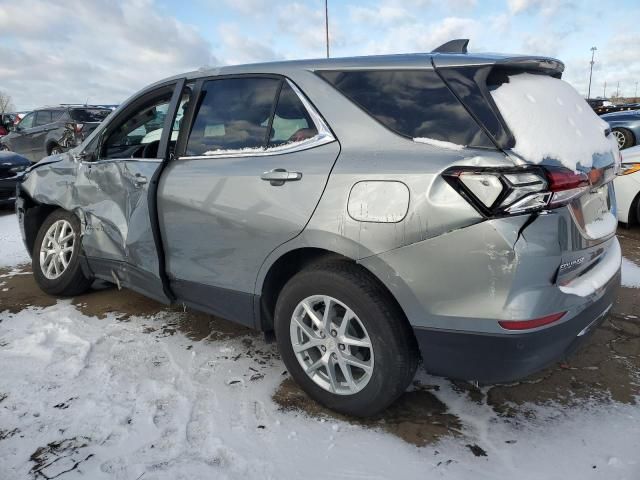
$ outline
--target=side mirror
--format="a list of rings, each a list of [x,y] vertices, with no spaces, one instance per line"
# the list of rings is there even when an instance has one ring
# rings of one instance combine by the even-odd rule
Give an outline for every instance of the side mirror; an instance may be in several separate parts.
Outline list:
[[[17,126],[13,124],[9,124],[7,127],[7,130],[11,132],[13,132],[17,131],[18,127]]]

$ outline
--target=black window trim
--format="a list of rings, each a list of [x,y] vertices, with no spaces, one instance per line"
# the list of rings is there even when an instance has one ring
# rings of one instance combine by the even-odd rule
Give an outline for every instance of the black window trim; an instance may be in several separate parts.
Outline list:
[[[404,134],[386,125],[368,111],[358,102],[350,98],[340,90],[321,74],[326,73],[365,72],[396,71],[402,72],[423,71],[434,72],[440,79],[445,87],[460,104],[465,111],[469,114],[471,118],[477,125],[479,130],[483,132],[494,146],[466,145],[460,145],[465,149],[476,149],[494,151],[500,148],[495,141],[493,137],[458,97],[440,75],[440,73],[430,64],[422,67],[418,66],[409,68],[405,67],[379,67],[375,66],[367,67],[351,67],[326,69],[324,68],[314,69],[313,72],[320,79],[325,82],[348,101],[359,109],[363,114],[372,119],[388,131],[404,140],[408,140],[412,143],[420,143],[414,141],[413,137]]]
[[[313,104],[296,84],[289,78],[284,75],[268,73],[245,73],[239,74],[218,75],[198,78],[192,93],[192,99],[196,99],[191,104],[188,112],[184,114],[176,148],[176,159],[181,160],[200,160],[218,158],[232,158],[270,156],[297,152],[319,147],[337,141],[336,137],[324,119]],[[202,89],[205,82],[219,80],[233,79],[236,78],[269,78],[281,80],[275,99],[270,119],[272,121],[282,85],[286,81],[300,100],[313,122],[318,132],[315,136],[292,145],[286,145],[250,151],[239,149],[235,151],[226,150],[220,153],[213,153],[205,155],[190,156],[185,154],[189,135],[190,135],[201,98]]]

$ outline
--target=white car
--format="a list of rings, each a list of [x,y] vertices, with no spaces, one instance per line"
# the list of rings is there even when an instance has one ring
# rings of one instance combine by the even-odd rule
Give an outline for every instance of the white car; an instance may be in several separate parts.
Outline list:
[[[617,207],[617,216],[619,221],[628,224],[636,224],[640,223],[640,145],[634,147],[628,148],[621,151],[622,159],[621,171],[619,175],[615,180],[615,187]]]

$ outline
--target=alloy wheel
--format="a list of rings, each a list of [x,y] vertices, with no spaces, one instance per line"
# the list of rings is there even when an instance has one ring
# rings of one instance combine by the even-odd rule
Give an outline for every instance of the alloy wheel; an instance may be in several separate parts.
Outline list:
[[[303,299],[295,308],[291,319],[290,330],[290,340],[295,355],[303,370],[318,386],[332,393],[342,395],[352,395],[362,390],[371,379],[374,367],[374,354],[371,340],[361,320],[346,304],[330,296],[316,295]]]
[[[75,239],[76,235],[70,222],[66,220],[58,220],[51,225],[45,234],[40,249],[39,261],[41,270],[43,274],[47,279],[52,280],[57,279],[66,271],[72,257],[75,244]]]
[[[619,149],[622,149],[625,145],[626,141],[626,137],[625,136],[621,131],[617,130],[613,130],[612,133],[614,136],[617,142]]]

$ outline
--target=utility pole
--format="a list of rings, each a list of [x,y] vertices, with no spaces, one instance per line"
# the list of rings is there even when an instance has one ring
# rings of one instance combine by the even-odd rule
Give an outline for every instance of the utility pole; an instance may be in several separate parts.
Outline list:
[[[589,82],[588,93],[587,98],[590,98],[590,94],[592,78],[592,74],[594,62],[594,58],[595,52],[598,49],[594,46],[590,49],[592,52],[592,56],[590,64],[590,73]]]
[[[328,0],[325,0],[325,23],[326,45],[326,57],[329,58],[330,56],[329,35],[329,30],[328,9]]]
[[[605,79],[603,93],[603,98],[606,99],[606,89],[607,83]]]

